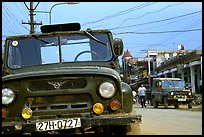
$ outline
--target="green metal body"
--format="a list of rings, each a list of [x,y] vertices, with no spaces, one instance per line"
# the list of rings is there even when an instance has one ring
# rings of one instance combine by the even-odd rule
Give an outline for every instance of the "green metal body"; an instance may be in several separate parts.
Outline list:
[[[165,109],[166,108],[170,105],[174,105],[177,109],[180,104],[181,104],[185,105],[193,102],[191,101],[194,99],[191,91],[186,89],[185,88],[185,84],[183,80],[179,78],[154,78],[152,83],[151,94],[151,102],[152,102],[154,107],[158,107],[158,105],[164,105]],[[165,86],[165,81],[166,83],[169,86]]]
[[[41,121],[61,119],[77,117],[81,118],[82,122],[81,128],[93,127],[103,125],[127,125],[131,123],[141,123],[141,115],[132,114],[133,106],[133,100],[131,88],[128,84],[122,82],[120,77],[118,57],[114,52],[114,43],[111,32],[107,30],[92,30],[92,33],[106,33],[111,41],[111,46],[113,57],[108,61],[103,62],[99,61],[87,62],[86,61],[80,62],[70,62],[30,66],[17,69],[11,69],[8,65],[7,61],[9,56],[8,51],[9,41],[25,38],[32,37],[32,35],[9,37],[6,39],[4,53],[4,61],[2,67],[2,88],[10,88],[15,92],[16,96],[12,104],[1,106],[8,111],[6,118],[2,118],[2,134],[36,132],[35,123]],[[99,84],[105,81],[111,82],[115,85],[116,93],[112,98],[106,99],[100,96],[98,90]],[[84,31],[66,31],[64,32],[55,32],[39,34],[36,34],[37,37],[46,36],[53,36],[57,34],[73,35],[78,34],[84,35]],[[34,112],[30,119],[26,120],[22,118],[21,113],[24,107],[29,107]],[[99,101],[104,107],[103,113],[99,115],[93,113],[92,106]],[[112,100],[117,100],[119,103],[119,108],[116,110],[111,110],[109,105]],[[19,130],[14,129],[16,125],[21,125],[23,129]],[[32,52],[31,50],[26,52]]]

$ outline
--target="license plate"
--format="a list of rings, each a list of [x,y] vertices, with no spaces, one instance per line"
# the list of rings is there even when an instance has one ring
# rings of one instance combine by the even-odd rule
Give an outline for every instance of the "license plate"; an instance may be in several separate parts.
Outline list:
[[[55,120],[49,121],[37,122],[36,125],[36,130],[38,131],[42,131],[55,130],[68,129],[72,128],[81,127],[81,122],[80,118],[71,118],[71,119]]]
[[[186,99],[181,98],[179,99],[177,100],[179,101],[186,101]]]

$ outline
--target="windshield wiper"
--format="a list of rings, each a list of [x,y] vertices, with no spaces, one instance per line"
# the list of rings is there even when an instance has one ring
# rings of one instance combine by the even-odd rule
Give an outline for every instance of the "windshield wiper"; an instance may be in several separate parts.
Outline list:
[[[45,40],[41,39],[35,35],[32,35],[32,37],[36,39],[45,43],[46,44],[47,44],[54,46],[58,46]]]
[[[84,31],[86,35],[87,36],[92,39],[99,43],[104,44],[102,45],[107,45],[107,44],[101,41],[91,34],[89,32],[85,31]]]

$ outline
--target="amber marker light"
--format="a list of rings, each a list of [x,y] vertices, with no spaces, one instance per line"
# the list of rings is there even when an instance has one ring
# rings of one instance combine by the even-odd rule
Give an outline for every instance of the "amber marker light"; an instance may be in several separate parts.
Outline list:
[[[31,117],[33,112],[32,111],[30,108],[25,108],[21,111],[23,112],[21,113],[23,118],[26,119],[32,118]]]
[[[96,103],[93,105],[93,109],[94,113],[99,114],[101,114],[104,110],[104,106],[100,103]]]

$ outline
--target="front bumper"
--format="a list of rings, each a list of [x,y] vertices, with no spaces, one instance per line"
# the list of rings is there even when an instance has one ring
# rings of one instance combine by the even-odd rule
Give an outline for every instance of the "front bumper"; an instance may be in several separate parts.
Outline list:
[[[189,102],[192,102],[193,99],[191,98],[174,98],[176,99],[172,98],[168,98],[166,99],[170,102],[173,102],[178,103],[185,104]]]
[[[114,116],[116,115],[106,116],[101,116],[88,118],[86,117],[80,118],[81,120],[81,126],[80,128],[92,127],[97,126],[111,126],[116,125],[114,126],[121,125],[127,125],[131,123],[138,123],[138,124],[142,123],[142,116],[140,115],[127,115],[123,114],[125,115],[120,115]],[[14,121],[16,122],[2,122],[2,134],[17,134],[30,133],[37,132],[35,126],[36,122],[40,122],[38,121],[30,121],[26,123],[24,122],[20,122]],[[22,127],[22,128],[18,130],[14,127],[17,126],[17,125]],[[48,121],[50,120],[46,120],[44,121]],[[52,120],[54,119],[49,119]]]

